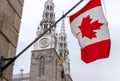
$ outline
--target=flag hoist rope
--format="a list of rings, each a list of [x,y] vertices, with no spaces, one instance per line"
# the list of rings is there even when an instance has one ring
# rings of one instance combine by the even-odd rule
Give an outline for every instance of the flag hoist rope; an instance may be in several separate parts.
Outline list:
[[[56,24],[69,14],[72,10],[78,6],[83,0],[80,1],[69,10],[57,20],[54,24],[43,33],[39,36],[26,47],[19,53],[18,54],[18,55],[12,58],[10,58],[10,59],[4,66],[0,67],[0,72],[2,72],[9,66],[21,55],[30,47],[40,38],[45,34],[52,28],[55,26],[56,26]]]

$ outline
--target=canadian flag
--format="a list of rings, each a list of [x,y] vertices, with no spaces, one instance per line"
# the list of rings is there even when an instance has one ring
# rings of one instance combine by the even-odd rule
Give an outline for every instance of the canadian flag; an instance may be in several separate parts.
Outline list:
[[[71,15],[69,19],[70,19],[71,30],[74,35],[78,40],[79,42],[80,47],[81,45],[81,56],[82,60],[86,63],[89,63],[99,59],[105,58],[109,57],[110,49],[110,45],[111,45],[109,33],[108,26],[107,22],[103,14],[101,3],[101,0],[90,0],[90,1],[87,5],[77,12],[75,14]]]

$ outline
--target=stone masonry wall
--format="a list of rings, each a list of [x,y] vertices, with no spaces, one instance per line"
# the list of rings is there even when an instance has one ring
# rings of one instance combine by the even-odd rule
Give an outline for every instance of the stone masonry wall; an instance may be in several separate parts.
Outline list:
[[[3,56],[6,58],[11,58],[15,56],[16,52],[16,50],[18,39],[20,27],[21,18],[22,14],[23,4],[24,0],[0,0],[0,57]],[[6,69],[3,73],[3,77],[5,78],[0,77],[0,81],[12,81],[12,75],[13,69],[13,65],[12,65],[7,68],[9,69]]]

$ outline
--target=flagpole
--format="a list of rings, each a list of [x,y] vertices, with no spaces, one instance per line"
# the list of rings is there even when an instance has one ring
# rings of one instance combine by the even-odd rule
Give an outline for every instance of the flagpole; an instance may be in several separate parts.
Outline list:
[[[51,29],[55,26],[56,26],[56,24],[69,14],[72,10],[78,6],[83,0],[80,1],[69,10],[56,21],[53,25],[40,35],[34,40],[26,47],[19,53],[17,54],[18,55],[12,58],[9,59],[11,60],[7,62],[9,63],[7,63],[2,67],[0,67],[0,72],[3,72],[9,65],[10,67],[10,63],[11,64],[20,56],[30,47],[39,39]]]

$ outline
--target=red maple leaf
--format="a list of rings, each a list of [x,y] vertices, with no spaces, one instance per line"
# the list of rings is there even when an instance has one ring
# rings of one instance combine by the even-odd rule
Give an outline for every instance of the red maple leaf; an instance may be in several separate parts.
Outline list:
[[[79,27],[79,29],[80,29],[82,33],[82,37],[86,37],[85,36],[89,38],[90,39],[91,39],[95,37],[96,37],[96,32],[93,30],[97,30],[101,28],[100,27],[104,24],[103,23],[99,23],[98,20],[97,20],[93,22],[91,22],[92,20],[89,15],[85,18],[83,18],[82,23]]]

